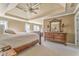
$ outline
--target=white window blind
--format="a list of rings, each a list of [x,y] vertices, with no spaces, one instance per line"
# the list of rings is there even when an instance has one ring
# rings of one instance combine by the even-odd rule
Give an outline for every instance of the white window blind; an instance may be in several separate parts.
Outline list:
[[[0,20],[0,25],[3,25],[5,28],[6,30],[8,27],[8,22],[5,20]]]
[[[33,25],[33,31],[40,31],[40,26],[38,25]]]
[[[27,23],[25,25],[25,30],[26,32],[30,32],[30,25],[31,24]]]

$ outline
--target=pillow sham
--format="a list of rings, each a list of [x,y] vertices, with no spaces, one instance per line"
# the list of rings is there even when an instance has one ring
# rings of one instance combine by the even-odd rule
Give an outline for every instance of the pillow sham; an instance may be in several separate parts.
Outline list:
[[[12,34],[16,34],[16,32],[14,30],[8,29],[4,31],[6,32],[4,33]]]

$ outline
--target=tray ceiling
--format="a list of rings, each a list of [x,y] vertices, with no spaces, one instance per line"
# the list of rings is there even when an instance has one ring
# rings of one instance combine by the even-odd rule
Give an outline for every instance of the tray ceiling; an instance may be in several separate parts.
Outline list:
[[[47,15],[51,16],[63,13],[63,12],[68,13],[72,13],[74,10],[77,4],[75,3],[66,3],[68,4],[64,3],[38,3],[40,4],[36,3],[20,3],[16,5],[16,7],[6,12],[5,15],[17,18],[28,20],[36,19],[42,17],[47,16]],[[31,12],[29,12],[29,10],[28,5],[32,7],[33,8],[39,8],[34,11],[34,12],[38,12],[36,14]]]
[[[6,13],[8,16],[21,17],[19,18],[29,19],[33,19],[38,18],[42,16],[44,16],[52,12],[52,13],[56,11],[56,10],[60,10],[57,12],[63,12],[64,11],[64,7],[59,4],[53,4],[55,3],[49,4],[50,3],[44,4],[37,4],[39,5],[32,7],[34,8],[38,7],[40,9],[36,10],[34,10],[38,13],[36,14],[32,13],[28,13],[28,8],[26,4],[24,3],[20,3],[22,4],[19,4],[14,8]],[[33,3],[32,6],[34,5]]]

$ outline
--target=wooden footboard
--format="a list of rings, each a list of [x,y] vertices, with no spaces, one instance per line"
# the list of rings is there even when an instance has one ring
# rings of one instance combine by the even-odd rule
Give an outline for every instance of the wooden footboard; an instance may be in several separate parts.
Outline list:
[[[39,42],[37,39],[36,41],[34,41],[28,44],[23,45],[19,47],[13,49],[18,53],[19,53],[24,50],[33,46]]]

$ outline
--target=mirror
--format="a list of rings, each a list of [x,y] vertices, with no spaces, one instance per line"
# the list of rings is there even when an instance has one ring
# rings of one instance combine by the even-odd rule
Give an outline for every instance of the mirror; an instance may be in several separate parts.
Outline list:
[[[61,32],[61,20],[53,19],[50,23],[50,28],[51,26],[50,31],[53,32]]]

